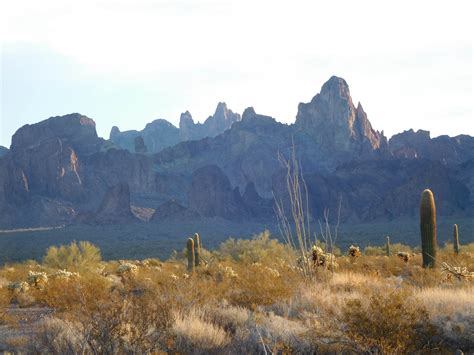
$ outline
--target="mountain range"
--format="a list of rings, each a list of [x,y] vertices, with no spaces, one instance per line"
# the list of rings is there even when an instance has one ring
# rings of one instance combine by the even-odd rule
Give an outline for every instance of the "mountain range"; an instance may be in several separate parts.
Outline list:
[[[320,218],[326,209],[336,213],[339,208],[342,222],[366,222],[404,217],[413,218],[417,215],[420,192],[427,187],[435,193],[439,215],[460,216],[474,216],[474,138],[468,135],[431,137],[429,132],[408,130],[387,139],[383,132],[374,130],[361,104],[354,105],[345,79],[332,76],[309,102],[299,104],[295,123],[287,125],[247,108],[241,116],[228,109],[225,103],[219,103],[214,114],[203,123],[195,123],[188,111],[181,115],[179,128],[162,119],[151,122],[141,131],[122,131],[113,126],[108,140],[97,137],[94,120],[77,113],[56,117],[22,127],[13,135],[10,149],[0,148],[0,229],[80,223],[93,224],[130,223],[159,223],[164,220],[217,217],[237,221],[258,220],[274,221],[273,198],[286,199],[286,172],[278,160],[278,153],[288,157],[294,149],[301,165],[307,187],[310,212],[313,218]]]

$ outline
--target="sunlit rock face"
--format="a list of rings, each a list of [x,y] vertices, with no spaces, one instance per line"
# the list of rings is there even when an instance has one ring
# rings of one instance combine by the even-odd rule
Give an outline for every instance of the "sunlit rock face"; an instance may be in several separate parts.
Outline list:
[[[323,149],[327,151],[340,151],[355,154],[367,153],[373,150],[379,149],[384,143],[386,139],[383,135],[373,129],[360,103],[355,107],[352,101],[348,85],[344,79],[333,76],[323,85],[320,93],[315,96],[309,103],[299,103],[298,112],[295,125],[296,129],[304,132],[311,136],[314,141]]]

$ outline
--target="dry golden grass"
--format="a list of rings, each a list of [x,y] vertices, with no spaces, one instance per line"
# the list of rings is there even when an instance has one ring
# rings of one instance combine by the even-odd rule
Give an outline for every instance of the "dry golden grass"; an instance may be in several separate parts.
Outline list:
[[[314,281],[303,279],[292,261],[295,256],[287,247],[264,236],[250,240],[229,241],[216,251],[205,253],[206,263],[192,273],[187,270],[185,257],[180,253],[165,263],[155,259],[140,261],[95,261],[90,265],[72,262],[68,265],[79,274],[58,273],[57,265],[50,260],[47,265],[30,262],[5,266],[0,271],[0,315],[7,315],[9,307],[18,305],[23,307],[40,306],[53,310],[53,314],[42,322],[25,342],[12,346],[11,350],[38,353],[129,353],[168,352],[191,353],[280,353],[368,352],[401,353],[408,351],[453,351],[459,348],[466,352],[474,351],[472,336],[474,329],[474,285],[470,282],[447,278],[440,268],[429,270],[421,268],[420,254],[412,255],[407,263],[396,256],[363,255],[353,260],[346,256],[337,257],[337,271],[317,270]],[[468,251],[471,247],[466,245],[459,256],[454,256],[448,248],[440,250],[439,260],[474,269],[474,254]],[[11,282],[27,280],[28,271],[43,272],[48,275],[48,281],[23,291],[8,289]],[[60,260],[70,260],[65,253]]]

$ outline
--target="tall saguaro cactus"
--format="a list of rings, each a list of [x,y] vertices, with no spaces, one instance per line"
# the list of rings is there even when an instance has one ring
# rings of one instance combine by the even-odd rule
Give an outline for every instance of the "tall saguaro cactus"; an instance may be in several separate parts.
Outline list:
[[[390,256],[391,255],[390,246],[390,237],[388,236],[386,236],[386,256]]]
[[[437,249],[437,235],[436,212],[435,202],[433,194],[431,190],[425,189],[422,193],[420,204],[420,226],[423,266],[425,268],[433,268],[435,265],[435,261]]]
[[[194,241],[192,238],[188,238],[187,243],[187,251],[188,267],[188,271],[192,271],[194,270],[195,262],[195,254]]]
[[[201,254],[201,244],[200,237],[198,233],[195,233],[193,238],[194,242],[194,249],[195,261],[195,265],[197,268],[200,264]]]
[[[459,254],[460,248],[458,233],[458,228],[457,224],[454,224],[453,229],[453,244],[454,252],[457,256]]]

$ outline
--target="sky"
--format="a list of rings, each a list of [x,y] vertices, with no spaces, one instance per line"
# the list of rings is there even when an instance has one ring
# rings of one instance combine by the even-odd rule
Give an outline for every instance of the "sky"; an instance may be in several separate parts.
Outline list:
[[[99,136],[108,138],[111,127],[115,125],[122,130],[141,129],[154,119],[165,118],[177,126],[181,112],[189,110],[196,121],[202,121],[213,113],[218,102],[223,101],[236,113],[252,105],[258,113],[269,115],[284,123],[294,122],[299,102],[309,102],[331,75],[341,76],[348,82],[354,103],[361,102],[374,128],[389,136],[411,128],[430,130],[432,136],[466,134],[474,135],[473,101],[473,42],[472,1],[297,1],[274,1],[120,0],[69,1],[63,0],[1,1],[0,10],[1,61],[1,88],[0,145],[9,147],[12,134],[24,124],[36,123],[49,117],[78,112],[95,119]]]

